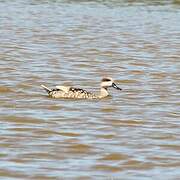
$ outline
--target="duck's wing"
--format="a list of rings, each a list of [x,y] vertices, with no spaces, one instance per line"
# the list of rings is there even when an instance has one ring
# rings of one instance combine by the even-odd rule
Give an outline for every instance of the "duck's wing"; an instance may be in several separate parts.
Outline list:
[[[56,86],[56,89],[60,90],[66,93],[68,93],[71,88],[70,86]]]
[[[70,87],[69,91],[83,93],[88,94],[89,92],[85,90],[80,88]]]
[[[69,91],[75,93],[76,93],[80,96],[87,97],[87,98],[91,97],[95,97],[96,95],[83,89],[79,88],[70,87]]]
[[[62,91],[66,93],[72,93],[85,94],[90,95],[91,94],[92,96],[92,93],[80,88],[73,87],[69,86],[56,86],[57,90],[58,90]]]

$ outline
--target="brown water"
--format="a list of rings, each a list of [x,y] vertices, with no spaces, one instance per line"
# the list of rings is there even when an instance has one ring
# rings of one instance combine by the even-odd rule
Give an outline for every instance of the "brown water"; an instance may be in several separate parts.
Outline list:
[[[148,3],[130,1],[126,3],[117,1],[95,1],[34,1],[9,0],[0,2],[0,125],[0,179],[78,179],[163,179],[180,179],[180,11],[178,1],[174,4],[170,1],[145,1]],[[42,83],[51,87],[62,84],[75,86],[98,92],[100,79],[104,76],[112,76],[123,91],[110,90],[112,97],[98,101],[49,99],[40,87]]]

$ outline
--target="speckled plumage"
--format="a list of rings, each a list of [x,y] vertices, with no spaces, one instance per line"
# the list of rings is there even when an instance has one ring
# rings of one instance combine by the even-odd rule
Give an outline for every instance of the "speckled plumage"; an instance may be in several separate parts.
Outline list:
[[[63,91],[60,89],[51,89],[53,90],[48,93],[50,97],[55,98],[65,98],[80,99],[92,99],[99,98],[96,95],[85,90],[78,88],[76,88],[70,87],[68,92]]]

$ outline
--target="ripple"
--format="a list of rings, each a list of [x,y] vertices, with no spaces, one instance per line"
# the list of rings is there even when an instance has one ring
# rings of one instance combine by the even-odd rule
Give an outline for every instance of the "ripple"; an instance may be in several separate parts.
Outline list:
[[[1,169],[0,171],[1,177],[6,178],[24,178],[27,177],[23,174],[25,173],[18,172],[14,170],[13,171],[4,169]]]
[[[0,93],[13,93],[14,92],[12,88],[6,87],[4,86],[0,86]]]
[[[124,170],[122,169],[124,168],[113,166],[108,165],[100,164],[98,165],[97,165],[91,168],[94,170],[100,171],[99,170],[101,171],[108,172],[116,173]]]
[[[147,163],[135,160],[128,160],[128,161],[124,163],[124,166],[128,169],[134,169],[145,170],[152,169],[154,166],[154,164],[150,162],[147,162]]]
[[[23,124],[36,124],[43,123],[43,121],[42,120],[37,118],[27,117],[13,116],[4,116],[3,118],[5,122],[11,122]]]
[[[92,151],[92,147],[88,145],[82,144],[75,144],[73,145],[72,145],[68,147],[69,151],[69,153],[81,154],[85,153],[85,154],[93,152]]]
[[[130,157],[124,154],[114,153],[110,153],[112,154],[109,154],[105,156],[98,160],[111,161],[117,161],[126,160]]]

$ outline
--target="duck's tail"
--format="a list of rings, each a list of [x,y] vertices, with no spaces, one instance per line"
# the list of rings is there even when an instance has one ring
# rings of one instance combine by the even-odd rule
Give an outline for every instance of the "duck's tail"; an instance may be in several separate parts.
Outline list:
[[[45,89],[49,94],[52,90],[44,85],[42,85],[40,86],[44,88],[42,89]]]

